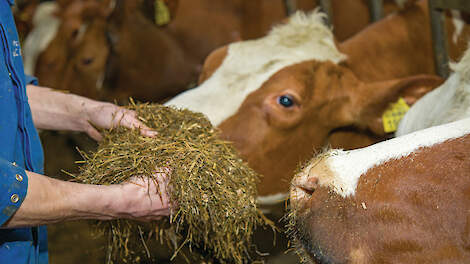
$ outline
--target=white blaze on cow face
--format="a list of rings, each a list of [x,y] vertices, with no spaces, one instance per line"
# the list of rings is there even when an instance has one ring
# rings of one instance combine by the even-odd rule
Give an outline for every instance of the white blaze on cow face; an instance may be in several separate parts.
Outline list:
[[[427,94],[414,104],[401,121],[395,135],[399,136],[403,135],[426,128],[470,117],[470,49],[465,52],[463,57],[459,63],[450,65],[454,72],[443,85]]]
[[[26,74],[34,75],[36,64],[39,54],[45,50],[57,34],[60,23],[60,21],[54,14],[58,9],[58,5],[54,2],[45,2],[40,4],[37,8],[33,18],[33,29],[26,37],[23,49],[24,69]]]
[[[331,30],[322,23],[324,15],[316,11],[308,15],[299,12],[294,15],[287,24],[275,27],[267,36],[257,40],[239,42],[229,45],[227,55],[222,64],[211,77],[198,87],[181,94],[169,101],[164,105],[171,105],[182,108],[187,108],[193,111],[204,113],[215,127],[223,121],[234,114],[248,95],[257,89],[275,73],[287,66],[313,59],[321,61],[331,60],[336,63],[346,58],[336,48]]]
[[[316,187],[311,184],[321,187],[326,187],[331,189],[343,197],[354,196],[359,178],[372,168],[380,165],[390,160],[397,159],[410,155],[409,158],[413,159],[412,153],[423,147],[430,147],[448,140],[461,137],[470,133],[470,118],[462,120],[447,124],[430,128],[385,141],[365,148],[350,151],[336,150],[332,150],[323,155],[318,159],[314,159],[309,166],[308,166],[294,178],[291,193],[291,199],[300,199],[305,198],[306,194],[303,190],[308,190],[313,191]]]

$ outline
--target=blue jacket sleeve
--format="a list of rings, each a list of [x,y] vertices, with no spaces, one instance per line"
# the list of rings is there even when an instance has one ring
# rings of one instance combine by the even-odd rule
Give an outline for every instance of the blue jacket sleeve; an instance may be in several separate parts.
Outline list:
[[[16,211],[20,206],[24,200],[27,193],[28,183],[28,178],[24,169],[20,167],[13,163],[0,159],[0,226],[4,224]]]
[[[29,84],[38,85],[38,81],[36,77],[28,75],[25,74],[26,85],[27,84]]]

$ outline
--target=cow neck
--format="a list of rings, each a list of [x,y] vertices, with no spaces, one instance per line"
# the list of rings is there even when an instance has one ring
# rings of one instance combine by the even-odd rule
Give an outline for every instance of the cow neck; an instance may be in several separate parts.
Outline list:
[[[344,197],[354,195],[359,178],[366,173],[370,169],[391,160],[403,158],[420,149],[432,146],[448,140],[461,137],[470,133],[470,118],[447,124],[430,128],[379,143],[365,148],[349,151],[337,150],[333,150],[326,154],[327,158],[324,159],[328,168],[332,173],[332,175],[327,175],[319,174],[319,182],[320,186],[330,187],[337,193]]]
[[[388,16],[380,21],[371,25],[353,37],[345,41],[339,45],[339,50],[348,56],[347,64],[359,79],[368,82],[388,80],[412,75],[423,74],[434,74],[430,41],[429,21],[426,3],[422,1],[402,11]]]

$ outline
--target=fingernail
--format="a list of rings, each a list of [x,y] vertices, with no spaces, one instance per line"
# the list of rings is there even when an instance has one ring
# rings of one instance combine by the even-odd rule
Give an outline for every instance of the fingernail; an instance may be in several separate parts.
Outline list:
[[[143,130],[143,131],[146,135],[150,137],[154,137],[158,135],[158,132],[151,130]]]

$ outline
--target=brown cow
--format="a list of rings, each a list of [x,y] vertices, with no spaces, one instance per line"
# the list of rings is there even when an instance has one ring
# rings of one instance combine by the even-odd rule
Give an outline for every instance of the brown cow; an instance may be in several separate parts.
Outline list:
[[[313,149],[319,149],[327,145],[349,149],[361,147],[392,137],[384,131],[381,115],[390,103],[402,96],[409,105],[440,83],[440,78],[428,76],[435,73],[429,28],[429,20],[426,0],[372,25],[352,38],[335,47],[331,34],[322,35],[314,22],[302,19],[300,14],[287,25],[279,27],[263,39],[238,43],[219,49],[207,59],[200,86],[177,97],[167,103],[205,113],[214,125],[219,126],[225,139],[231,140],[251,166],[263,175],[258,192],[263,196],[270,195],[275,200],[288,190],[290,178],[299,163],[310,156]],[[453,24],[449,21],[449,45],[454,56],[461,50],[462,38],[456,43],[452,42]],[[429,74],[426,76],[406,77],[419,74]]]
[[[35,73],[42,85],[69,90],[74,93],[94,98],[111,100],[131,96],[141,99],[160,100],[184,90],[191,80],[196,79],[197,73],[197,65],[189,60],[184,60],[184,50],[175,42],[174,38],[155,25],[152,9],[154,1],[118,1],[74,0],[55,3],[43,3],[38,12],[50,14],[37,27],[38,32],[34,32],[25,45],[25,68],[27,73]],[[50,30],[57,26],[57,33],[41,29],[43,28]],[[42,46],[48,46],[43,52],[39,50]],[[43,34],[47,38],[40,38]]]
[[[442,86],[425,95],[410,109],[401,123],[397,133],[402,136],[361,149],[351,151],[331,150],[316,157],[293,178],[291,189],[291,234],[301,252],[307,253],[318,263],[441,263],[445,262],[464,263],[470,261],[468,246],[470,235],[469,223],[470,197],[470,89],[470,48],[460,62],[452,67],[454,72]]]
[[[243,15],[241,33],[242,39],[252,39],[261,37],[268,33],[272,26],[282,21],[285,17],[285,7],[282,0],[250,0],[248,1],[243,1]],[[332,23],[333,33],[338,41],[343,41],[347,39],[363,29],[371,23],[369,4],[369,0],[330,0],[333,15],[333,19]],[[383,0],[383,9],[384,17],[415,2],[417,0]],[[298,10],[307,11],[311,11],[319,6],[319,0],[292,0]]]
[[[42,24],[38,25],[32,36],[28,36],[25,43],[25,69],[27,73],[35,72],[42,85],[59,88],[66,84],[69,91],[94,98],[98,98],[98,91],[95,86],[103,72],[109,51],[105,34],[95,34],[104,30],[106,19],[111,10],[110,1],[82,0],[84,1],[73,1],[63,9],[54,3],[45,3],[40,6],[37,14],[49,18],[41,20]],[[49,45],[47,49],[55,51],[41,53],[37,59],[36,50],[45,45]],[[81,82],[75,82],[70,80],[71,75],[81,77]],[[57,26],[57,34],[49,31]],[[36,58],[39,62],[35,68]],[[93,42],[85,41],[93,38]],[[54,13],[58,18],[51,17]],[[88,25],[86,31],[84,25]]]
[[[108,20],[108,32],[111,42],[111,55],[109,59],[109,76],[107,85],[115,92],[122,94],[126,97],[131,96],[140,99],[158,101],[175,95],[187,89],[188,85],[198,77],[198,63],[190,55],[192,50],[183,48],[176,38],[167,32],[165,28],[159,27],[141,11],[142,5],[135,1],[117,0],[115,10]]]
[[[291,188],[292,222],[291,231],[301,250],[307,253],[318,263],[389,263],[396,262],[419,263],[466,262],[470,261],[468,250],[469,237],[470,183],[470,80],[470,49],[459,63],[452,66],[455,71],[445,83],[422,98],[411,108],[400,125],[399,132],[402,136],[361,149],[351,151],[331,150],[315,158],[293,179]]]
[[[363,149],[348,151],[333,150],[319,156],[294,178],[291,192],[292,220],[291,233],[298,242],[299,249],[305,253],[317,263],[468,263],[470,259],[468,248],[470,241],[470,151],[470,118],[420,131],[373,145]]]

